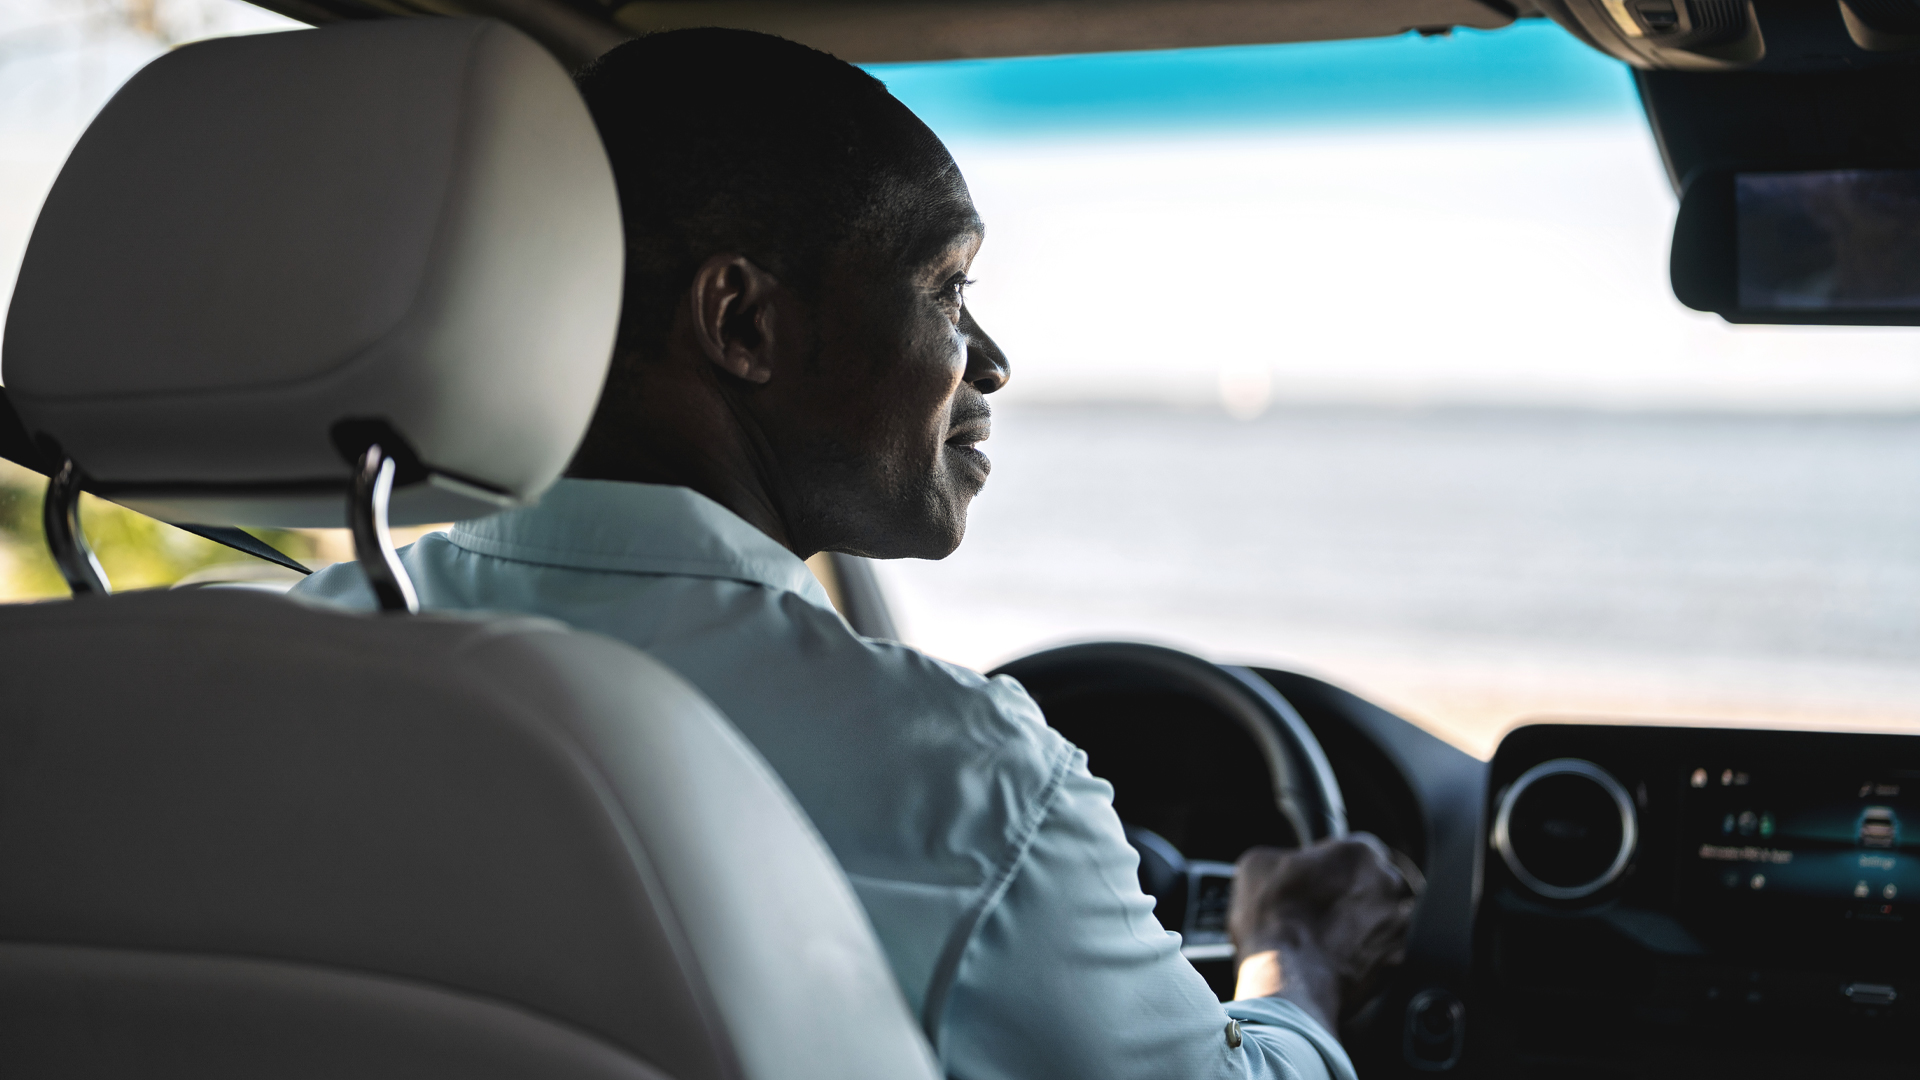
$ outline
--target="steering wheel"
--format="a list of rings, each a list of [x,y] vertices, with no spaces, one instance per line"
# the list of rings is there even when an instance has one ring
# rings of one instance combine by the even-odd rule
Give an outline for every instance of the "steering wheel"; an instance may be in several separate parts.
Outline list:
[[[1347,834],[1344,801],[1326,755],[1299,713],[1271,686],[1247,668],[1219,665],[1175,649],[1136,643],[1114,642],[1059,647],[1012,661],[992,672],[1017,678],[1045,711],[1049,703],[1088,693],[1161,692],[1191,699],[1230,719],[1258,747],[1272,784],[1272,797],[1279,814],[1302,844]],[[1225,919],[1233,872],[1232,864],[1188,860],[1167,840],[1129,823],[1127,837],[1141,856],[1140,878],[1143,891],[1157,898],[1156,912],[1168,929],[1182,931],[1187,955],[1194,961],[1231,959]]]

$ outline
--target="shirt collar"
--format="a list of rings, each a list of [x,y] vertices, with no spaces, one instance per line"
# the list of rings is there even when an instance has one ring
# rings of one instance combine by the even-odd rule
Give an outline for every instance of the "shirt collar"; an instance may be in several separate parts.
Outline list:
[[[575,569],[729,579],[794,592],[823,607],[832,607],[827,594],[803,561],[755,527],[712,500],[685,487],[597,480],[562,479],[545,493],[538,504],[456,524],[447,535],[452,543],[467,550],[510,560]]]

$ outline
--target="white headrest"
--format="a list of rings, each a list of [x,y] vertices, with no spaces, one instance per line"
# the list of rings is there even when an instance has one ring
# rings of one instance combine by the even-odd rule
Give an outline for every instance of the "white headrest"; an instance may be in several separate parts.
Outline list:
[[[175,50],[144,68],[108,104],[72,152],[36,224],[7,319],[3,378],[24,423],[81,465],[95,491],[165,518],[209,524],[332,526],[343,524],[348,467],[340,443],[389,428],[405,439],[422,470],[399,451],[402,468],[390,515],[395,525],[470,517],[535,498],[557,478],[584,432],[605,376],[619,312],[624,247],[615,185],[593,123],[564,70],[532,40],[500,22],[421,17],[211,41]]]

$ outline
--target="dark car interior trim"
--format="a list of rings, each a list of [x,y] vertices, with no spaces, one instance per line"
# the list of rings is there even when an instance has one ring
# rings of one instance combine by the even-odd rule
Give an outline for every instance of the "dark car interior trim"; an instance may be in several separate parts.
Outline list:
[[[625,38],[657,30],[704,26],[762,30],[812,45],[856,63],[894,62],[1271,43],[1389,36],[1415,29],[1438,34],[1459,26],[1493,30],[1515,21],[1517,7],[1502,0],[1005,0],[575,0],[257,0],[262,6],[313,24],[349,19],[456,14],[482,15],[508,20],[544,43],[566,63],[581,65]]]

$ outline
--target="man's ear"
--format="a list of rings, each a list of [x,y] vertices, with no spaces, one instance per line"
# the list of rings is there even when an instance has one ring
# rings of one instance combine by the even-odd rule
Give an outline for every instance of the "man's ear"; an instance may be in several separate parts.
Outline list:
[[[736,377],[759,385],[772,379],[776,347],[784,344],[775,337],[782,305],[794,303],[795,298],[776,277],[742,255],[712,255],[695,273],[688,293],[695,339],[710,362]]]

